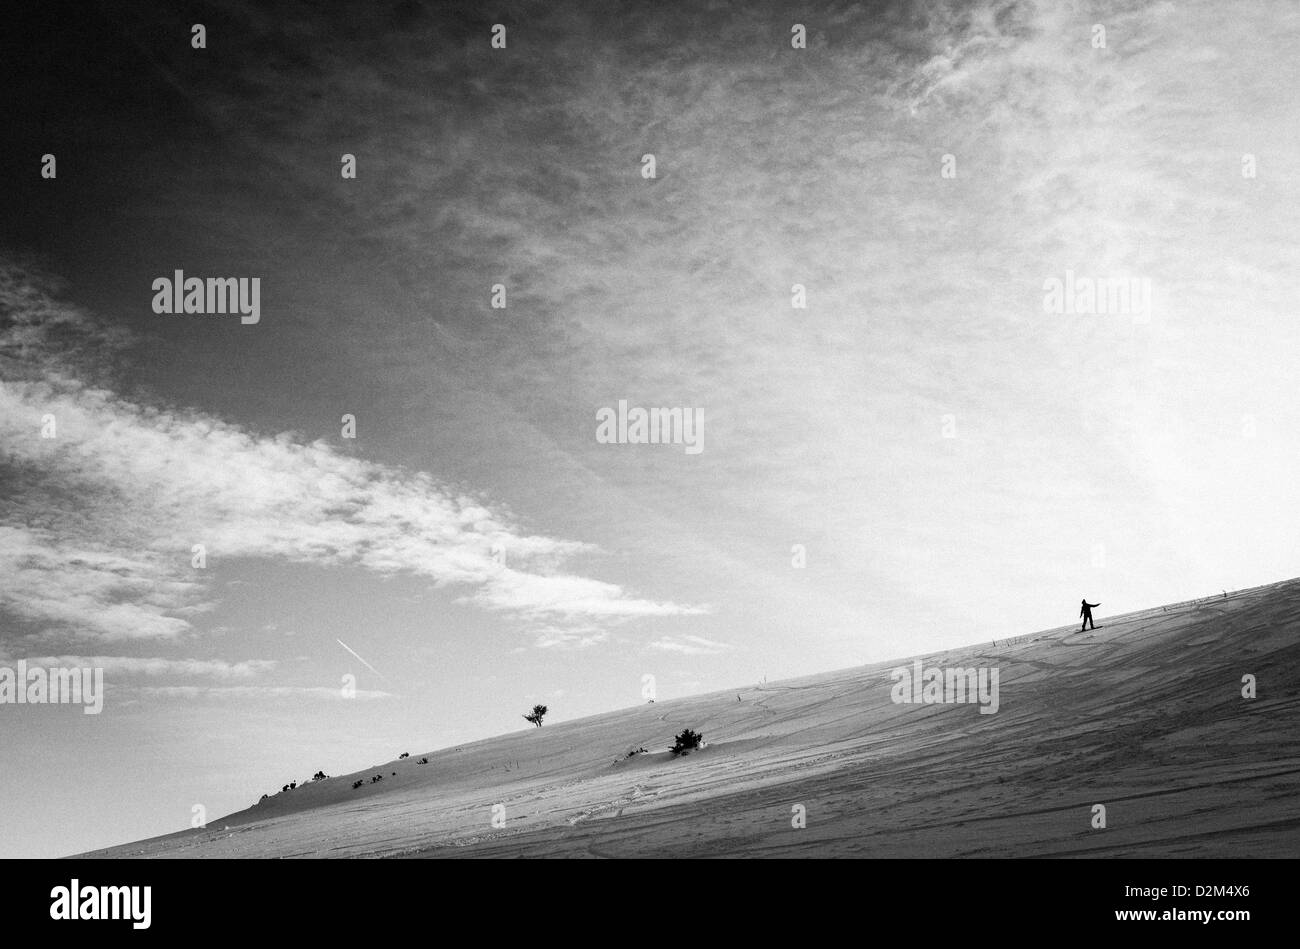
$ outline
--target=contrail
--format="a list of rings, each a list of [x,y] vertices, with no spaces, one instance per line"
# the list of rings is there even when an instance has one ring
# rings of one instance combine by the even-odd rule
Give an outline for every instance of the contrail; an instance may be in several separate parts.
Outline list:
[[[368,669],[382,679],[386,678],[363,658],[347,645],[337,638],[336,641],[341,646],[360,662]]]

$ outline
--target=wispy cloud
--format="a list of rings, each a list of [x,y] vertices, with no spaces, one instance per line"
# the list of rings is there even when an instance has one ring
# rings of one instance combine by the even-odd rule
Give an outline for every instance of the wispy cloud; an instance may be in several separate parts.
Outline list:
[[[0,366],[0,444],[5,452],[0,473],[11,488],[0,520],[0,566],[8,580],[0,591],[0,606],[31,622],[101,639],[173,638],[191,627],[189,616],[212,606],[215,590],[191,564],[193,546],[202,545],[208,566],[227,558],[251,557],[325,566],[353,566],[378,575],[406,574],[426,578],[438,587],[477,587],[462,599],[492,610],[552,618],[663,616],[696,612],[686,606],[635,597],[616,584],[555,572],[555,566],[574,554],[592,552],[584,543],[530,534],[477,498],[445,486],[426,473],[401,470],[348,456],[324,441],[306,442],[290,434],[264,436],[199,412],[142,404],[80,381],[61,341],[72,333],[95,336],[93,320],[57,304],[13,267],[0,279]],[[505,567],[494,554],[505,549],[513,566]],[[43,424],[52,420],[54,437],[42,437]]]
[[[609,631],[590,625],[562,626],[544,625],[532,630],[535,637],[535,646],[544,649],[582,649],[608,641]]]
[[[148,677],[169,676],[212,678],[218,680],[237,680],[250,679],[273,670],[277,664],[275,660],[247,660],[231,663],[224,660],[170,659],[155,657],[137,657],[61,655],[25,658],[28,667],[101,668],[108,676],[144,676]]]
[[[379,700],[396,697],[393,693],[374,690],[353,690],[346,697],[339,688],[287,686],[143,686],[122,690],[133,694],[166,698],[197,699],[243,699],[312,698],[341,701],[362,700]]]
[[[647,648],[655,650],[695,656],[700,655],[716,655],[732,650],[732,646],[728,644],[693,635],[674,636],[662,637],[647,644]]]
[[[0,524],[0,572],[6,579],[0,590],[0,605],[22,619],[63,629],[78,630],[104,641],[174,637],[191,627],[185,616],[203,608],[203,584],[183,574],[158,553],[143,553],[123,548],[114,549],[89,536],[69,537],[64,529],[58,536],[53,531]],[[37,511],[10,509],[6,516],[39,518]],[[0,391],[0,406],[6,402]]]

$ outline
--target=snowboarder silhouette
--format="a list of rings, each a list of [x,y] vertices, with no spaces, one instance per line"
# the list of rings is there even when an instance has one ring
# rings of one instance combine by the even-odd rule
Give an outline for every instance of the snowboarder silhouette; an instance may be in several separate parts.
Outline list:
[[[1082,602],[1080,615],[1083,619],[1083,623],[1081,626],[1081,632],[1088,627],[1088,624],[1092,623],[1092,628],[1095,629],[1095,623],[1092,616],[1091,609],[1101,604],[1089,604],[1085,598]]]

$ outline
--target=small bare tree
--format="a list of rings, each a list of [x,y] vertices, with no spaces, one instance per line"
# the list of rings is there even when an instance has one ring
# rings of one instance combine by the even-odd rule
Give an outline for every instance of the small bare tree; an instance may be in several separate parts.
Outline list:
[[[703,743],[703,735],[687,727],[682,733],[676,736],[674,745],[670,750],[675,757],[686,754],[701,747]]]
[[[541,728],[543,718],[548,712],[547,706],[539,704],[534,706],[531,713],[523,716],[525,720],[531,722],[537,727]]]

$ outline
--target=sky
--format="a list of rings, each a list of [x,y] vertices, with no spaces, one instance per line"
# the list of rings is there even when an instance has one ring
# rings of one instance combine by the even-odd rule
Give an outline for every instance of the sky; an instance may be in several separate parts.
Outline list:
[[[659,700],[902,657],[1073,623],[1082,596],[1112,613],[1295,577],[1300,415],[1293,374],[1300,353],[1295,304],[1300,9],[1293,4],[972,2],[597,4],[240,4],[54,3],[14,15],[0,199],[0,663],[103,668],[105,709],[0,704],[0,856],[57,856],[189,827],[196,805],[213,820],[320,769],[335,774],[512,730],[538,701],[554,723],[645,702],[647,675]],[[186,276],[260,278],[261,317],[154,313],[154,279]],[[597,413],[619,405],[699,410],[702,448],[599,441]],[[1082,278],[1132,282],[1150,292],[1120,313],[1047,305],[1048,287]]]

